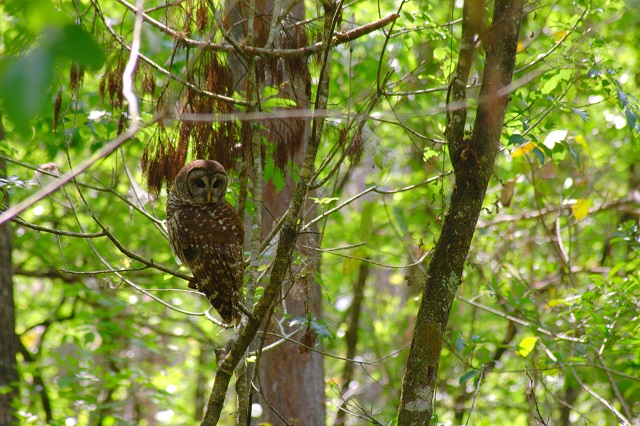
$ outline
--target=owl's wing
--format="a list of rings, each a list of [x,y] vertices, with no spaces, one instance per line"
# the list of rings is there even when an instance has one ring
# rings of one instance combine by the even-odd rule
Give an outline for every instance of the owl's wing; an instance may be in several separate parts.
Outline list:
[[[236,315],[235,311],[237,306],[237,293],[242,284],[242,248],[238,243],[194,242],[196,244],[201,243],[202,249],[196,260],[191,266],[192,271],[196,279],[195,285],[198,290],[204,293],[212,305],[219,313],[225,322],[230,323]]]
[[[202,208],[190,206],[181,209],[169,220],[172,247],[177,256],[190,268],[196,279],[194,284],[198,290],[204,293],[225,322],[230,323],[236,315],[237,293],[242,284],[243,268],[242,258],[244,233],[242,222],[233,208],[225,202],[216,206],[209,206]]]

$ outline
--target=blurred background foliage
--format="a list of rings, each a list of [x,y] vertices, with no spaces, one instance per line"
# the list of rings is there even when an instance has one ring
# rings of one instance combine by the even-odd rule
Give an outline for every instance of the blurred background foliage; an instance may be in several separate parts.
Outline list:
[[[450,324],[440,364],[436,414],[438,424],[613,424],[640,421],[640,269],[638,220],[640,216],[639,18],[637,1],[533,1],[527,4],[503,143]],[[333,158],[318,175],[321,181],[333,166],[339,169],[314,195],[320,211],[327,211],[374,184],[378,187],[320,222],[322,249],[353,245],[352,249],[324,252],[318,280],[323,293],[323,318],[315,321],[324,354],[328,423],[334,423],[341,401],[351,308],[361,293],[354,372],[348,384],[348,410],[388,425],[396,416],[404,363],[419,301],[422,260],[435,243],[453,182],[444,139],[446,88],[457,59],[461,2],[354,2],[344,5],[340,32],[401,10],[395,25],[334,48],[328,109],[335,114],[326,125],[320,158]],[[14,277],[21,386],[17,409],[23,424],[188,424],[196,421],[209,391],[215,365],[214,348],[229,339],[206,316],[207,302],[173,277],[126,258],[107,237],[81,238],[34,229],[27,224],[84,234],[101,233],[94,216],[128,249],[156,262],[178,269],[162,229],[166,191],[156,199],[146,192],[139,164],[145,144],[158,135],[158,126],[151,123],[114,154],[97,163],[73,183],[33,206],[14,223]],[[5,140],[0,142],[0,153],[7,162],[8,177],[0,186],[14,204],[116,137],[122,129],[122,102],[103,80],[128,57],[104,23],[122,38],[130,37],[134,15],[118,0],[5,1],[0,6],[0,98]],[[142,36],[142,53],[177,76],[187,75],[188,59],[169,37],[146,24]],[[155,116],[159,95],[182,84],[142,61],[135,76],[143,122]],[[163,1],[147,0],[145,10],[195,38],[200,37],[194,23],[182,22],[181,7],[197,7],[201,2],[189,0],[167,7]],[[317,3],[305,2],[310,35],[320,27]],[[337,145],[362,146],[340,161],[329,155]],[[280,172],[267,165],[264,179],[282,185]],[[232,202],[240,184],[232,171]],[[346,424],[362,424],[362,418],[347,415]],[[480,74],[476,70],[469,92],[473,95]]]

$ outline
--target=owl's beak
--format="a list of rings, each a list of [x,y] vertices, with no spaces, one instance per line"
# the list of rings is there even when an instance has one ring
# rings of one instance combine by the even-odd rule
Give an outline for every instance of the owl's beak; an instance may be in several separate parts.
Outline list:
[[[207,192],[207,203],[209,203],[211,198],[211,192],[209,189]]]

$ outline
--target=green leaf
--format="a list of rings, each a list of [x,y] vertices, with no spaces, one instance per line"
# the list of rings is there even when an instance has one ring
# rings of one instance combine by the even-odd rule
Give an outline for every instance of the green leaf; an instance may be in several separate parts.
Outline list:
[[[89,69],[95,71],[99,70],[105,62],[105,55],[102,49],[89,33],[79,26],[72,24],[64,27],[60,30],[48,30],[54,34],[46,34],[44,35],[52,37],[51,50],[55,57],[60,57],[68,59],[74,62],[85,66]]]
[[[588,111],[580,109],[574,108],[572,108],[572,111],[576,114],[580,116],[585,123],[588,121],[589,115]]]
[[[628,105],[625,108],[625,116],[627,123],[628,128],[632,131],[636,129],[636,126],[637,116],[631,109]]]
[[[362,211],[361,215],[360,236],[362,241],[369,241],[370,237],[372,233],[373,213],[373,208],[374,204],[370,202],[364,202]]]
[[[313,321],[311,321],[310,325],[312,330],[319,336],[323,338],[328,338],[332,337],[332,333],[325,323],[321,322]]]
[[[575,162],[578,167],[579,170],[580,168],[580,159],[578,154],[577,153],[570,144],[565,141],[560,142],[564,147],[572,156]]]
[[[430,148],[428,148],[424,151],[423,156],[423,161],[426,161],[433,157],[437,156],[439,152]]]
[[[14,124],[19,133],[26,134],[29,128],[29,121],[43,111],[49,87],[53,77],[53,61],[50,52],[41,48],[33,50],[26,55],[12,62],[2,63],[0,70],[0,98],[3,103],[3,110]]]
[[[314,201],[316,203],[325,206],[323,205],[327,205],[332,202],[335,201],[339,200],[339,198],[335,197],[326,197],[321,199],[314,197],[310,197],[310,199]]]
[[[543,152],[542,152],[537,146],[533,148],[533,151],[536,156],[541,164],[544,164],[544,159],[545,157]]]
[[[480,373],[480,370],[474,369],[467,372],[463,375],[461,376],[459,380],[459,384],[463,384],[464,383],[470,379],[474,377]]]
[[[618,100],[619,100],[621,107],[626,107],[628,104],[628,99],[626,93],[620,88],[618,84],[615,84]]]
[[[517,145],[521,145],[529,141],[523,136],[519,134],[513,134],[509,137],[509,141],[507,146]]]
[[[527,357],[534,349],[538,339],[537,337],[527,337],[522,339],[518,345],[516,351],[517,354],[522,357]]]
[[[549,78],[542,86],[540,90],[542,94],[550,94],[557,86],[560,80],[561,79],[557,76],[552,76],[554,77]]]

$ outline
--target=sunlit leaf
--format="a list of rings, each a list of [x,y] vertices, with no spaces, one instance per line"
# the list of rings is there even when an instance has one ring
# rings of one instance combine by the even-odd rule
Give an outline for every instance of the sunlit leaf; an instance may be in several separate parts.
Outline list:
[[[574,217],[578,220],[582,219],[588,215],[590,204],[589,198],[582,198],[577,200],[577,201],[572,207],[572,213]]]
[[[585,150],[590,157],[591,155],[591,151],[589,146],[584,136],[582,135],[579,135],[575,136],[576,143],[577,142],[581,145],[584,150],[585,148]]]
[[[564,37],[567,35],[567,31],[556,31],[554,34],[554,40],[556,43],[560,41]]]
[[[567,128],[562,130],[556,130],[549,133],[546,137],[543,143],[547,148],[552,149],[558,143],[566,139],[568,132]]]
[[[513,151],[510,155],[513,158],[521,157],[530,152],[534,149],[535,145],[533,142],[529,142]]]
[[[520,341],[516,349],[516,352],[519,356],[526,357],[533,351],[538,340],[538,337],[526,337]]]
[[[437,156],[439,152],[430,148],[427,148],[423,153],[423,161],[426,161],[433,157]]]
[[[344,275],[349,274],[357,270],[362,262],[362,260],[366,255],[366,248],[360,247],[355,249],[351,252],[351,256],[346,258],[343,262],[343,266],[342,269]]]

